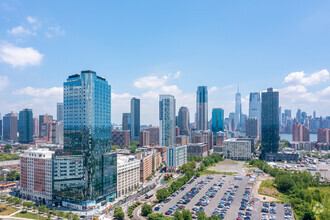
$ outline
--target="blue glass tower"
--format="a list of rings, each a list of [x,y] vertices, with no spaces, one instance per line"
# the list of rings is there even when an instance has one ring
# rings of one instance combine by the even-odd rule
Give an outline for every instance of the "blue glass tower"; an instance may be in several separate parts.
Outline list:
[[[220,131],[223,131],[224,129],[224,110],[221,108],[215,108],[213,109],[212,110],[212,132],[215,134]]]
[[[83,158],[84,170],[84,175],[82,184],[71,184],[61,187],[61,192],[57,192],[63,196],[63,200],[81,204],[92,202],[99,202],[109,198],[115,197],[116,189],[116,155],[110,153],[111,149],[111,87],[108,83],[105,78],[99,76],[93,71],[87,70],[75,75],[69,76],[64,84],[64,146],[63,150],[66,155],[79,155]]]
[[[27,144],[28,143],[33,142],[33,116],[32,109],[23,109],[23,110],[19,112],[19,124],[18,128],[19,132],[19,142]]]
[[[207,86],[198,86],[196,94],[196,122],[197,130],[207,130],[208,128],[208,93]]]

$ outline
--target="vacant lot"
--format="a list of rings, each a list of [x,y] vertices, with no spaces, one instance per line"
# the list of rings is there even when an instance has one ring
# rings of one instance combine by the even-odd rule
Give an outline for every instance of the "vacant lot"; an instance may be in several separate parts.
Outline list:
[[[31,219],[47,220],[47,219],[46,217],[40,216],[38,218],[38,215],[27,212],[28,213],[19,213],[13,216],[17,217]]]

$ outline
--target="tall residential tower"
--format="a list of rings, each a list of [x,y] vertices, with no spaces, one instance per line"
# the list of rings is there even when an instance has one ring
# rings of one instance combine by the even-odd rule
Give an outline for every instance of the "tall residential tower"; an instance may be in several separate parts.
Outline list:
[[[159,135],[159,144],[162,146],[173,146],[176,140],[175,125],[176,120],[175,114],[176,116],[175,105],[176,105],[174,96],[172,95],[160,95],[159,106],[159,118],[160,122]]]
[[[197,130],[208,130],[208,93],[207,86],[198,86],[196,96],[196,124]]]
[[[131,128],[130,133],[131,137],[131,141],[139,141],[140,137],[140,99],[138,99],[134,97],[134,98],[131,99],[131,109],[130,118]]]

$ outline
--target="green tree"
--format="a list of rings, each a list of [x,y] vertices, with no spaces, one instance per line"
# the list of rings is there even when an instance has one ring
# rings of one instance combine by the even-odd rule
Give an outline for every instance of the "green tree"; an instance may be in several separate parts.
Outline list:
[[[181,214],[179,210],[176,210],[174,214],[174,220],[184,220],[183,217],[182,212]]]
[[[192,213],[189,211],[191,210],[185,209],[182,210],[182,215],[184,220],[192,220]]]
[[[141,215],[146,217],[147,216],[152,213],[152,207],[149,205],[145,204],[142,206]]]
[[[64,214],[64,212],[63,211],[59,211],[57,214],[59,218],[63,218]]]
[[[77,214],[73,214],[72,216],[72,220],[79,220],[79,216]]]
[[[312,210],[308,209],[304,212],[303,218],[302,216],[302,220],[315,220],[316,219],[314,214]]]
[[[16,170],[12,170],[8,172],[7,177],[7,181],[12,181],[19,180],[20,178],[20,172],[19,174]]]
[[[277,185],[278,190],[281,192],[286,193],[293,189],[293,188],[295,184],[293,180],[290,176],[285,174],[286,175],[277,175],[276,179],[275,177],[275,182]]]
[[[125,216],[123,211],[122,208],[123,207],[116,207],[114,211],[114,218],[117,219],[124,219],[124,215]]]
[[[10,152],[12,149],[12,145],[10,144],[6,144],[4,148],[4,152],[9,153],[10,153]]]
[[[202,212],[198,212],[197,217],[198,220],[207,220],[207,217],[204,211]]]
[[[164,188],[157,190],[156,195],[157,198],[160,202],[165,200],[169,195],[170,194],[167,189],[168,188]]]

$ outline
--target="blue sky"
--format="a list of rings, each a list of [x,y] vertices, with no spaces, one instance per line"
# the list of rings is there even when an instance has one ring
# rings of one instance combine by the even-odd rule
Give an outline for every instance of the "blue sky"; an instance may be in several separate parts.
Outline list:
[[[330,1],[147,1],[108,1],[104,2],[78,1],[0,1],[0,113],[4,114],[12,110],[17,112],[26,107],[32,108],[35,115],[45,113],[56,114],[56,103],[62,99],[62,85],[68,75],[74,74],[86,69],[91,69],[107,79],[112,86],[112,122],[121,123],[121,113],[129,111],[129,101],[132,96],[141,97],[141,123],[146,124],[158,124],[158,95],[163,92],[175,95],[177,102],[177,111],[182,104],[189,107],[192,118],[195,111],[195,93],[198,85],[207,85],[209,89],[209,112],[214,107],[221,107],[225,109],[225,115],[234,110],[234,96],[238,83],[242,94],[243,112],[248,113],[248,96],[250,92],[262,91],[269,87],[280,90],[280,102],[282,109],[289,108],[295,112],[298,106],[309,114],[315,109],[318,115],[329,115],[330,97],[330,76],[329,72],[330,50]]]

